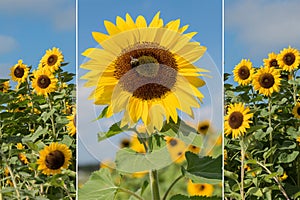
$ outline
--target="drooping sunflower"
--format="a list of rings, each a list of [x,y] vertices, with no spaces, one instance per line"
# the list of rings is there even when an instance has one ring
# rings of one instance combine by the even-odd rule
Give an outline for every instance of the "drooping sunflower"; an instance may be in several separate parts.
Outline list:
[[[27,65],[23,63],[23,59],[22,61],[21,59],[17,61],[19,62],[9,69],[11,70],[10,76],[11,76],[13,81],[15,81],[19,83],[21,83],[25,82],[27,77],[28,77],[29,71],[30,70],[27,66]]]
[[[274,92],[278,92],[280,89],[280,80],[281,82],[280,74],[280,70],[276,69],[273,67],[266,67],[262,68],[261,66],[261,68],[257,70],[256,74],[253,75],[253,83],[252,83],[255,90],[259,91],[259,93],[264,95],[267,96],[272,96],[270,95]]]
[[[96,87],[89,98],[95,100],[94,103],[100,105],[109,105],[108,111],[105,117],[109,117],[124,110],[124,116],[121,122],[121,128],[127,124],[132,125],[141,119],[146,126],[147,132],[151,132],[162,129],[164,117],[168,122],[171,117],[175,123],[178,119],[177,108],[193,117],[193,112],[191,108],[200,106],[198,99],[201,101],[204,95],[197,89],[205,84],[203,80],[199,78],[201,72],[207,72],[207,70],[195,67],[193,63],[199,59],[206,51],[206,47],[200,45],[200,43],[191,41],[192,37],[197,33],[193,32],[189,33],[184,33],[189,26],[180,27],[180,19],[171,21],[165,25],[160,17],[159,11],[148,25],[143,16],[138,16],[135,21],[127,13],[125,19],[118,16],[116,19],[116,25],[109,21],[103,21],[108,34],[97,32],[93,32],[94,39],[99,43],[102,48],[90,48],[81,54],[91,59],[81,65],[82,68],[92,70],[81,78],[88,80],[85,87]]]
[[[243,59],[242,59],[239,64],[236,65],[233,71],[234,77],[234,81],[238,82],[240,86],[241,85],[245,85],[249,84],[252,80],[252,77],[254,69],[252,67],[252,62],[248,59],[249,60]]]
[[[267,59],[263,59],[264,65],[266,67],[279,67],[277,58],[277,54],[276,54],[273,52],[272,52],[268,54],[268,58]]]
[[[288,48],[285,48],[279,52],[281,53],[279,54],[277,60],[278,58],[278,63],[280,67],[281,68],[286,71],[292,72],[290,71],[292,71],[298,67],[300,63],[300,52],[296,49],[289,46]]]
[[[194,196],[205,196],[209,197],[212,196],[214,190],[214,186],[210,184],[202,183],[193,183],[190,179],[187,186],[187,190],[189,194],[189,195]]]
[[[197,129],[197,132],[201,134],[206,135],[209,129],[210,125],[210,121],[206,120],[205,121],[199,122]]]
[[[300,119],[300,103],[298,102],[293,108],[292,112],[295,118],[296,118]]]
[[[47,95],[55,91],[57,87],[57,83],[58,81],[50,71],[45,69],[40,69],[35,71],[34,70],[33,75],[34,77],[32,81],[32,86],[35,92],[39,95],[49,96]]]
[[[7,91],[8,93],[9,85],[9,81],[5,81],[1,83],[0,84],[0,92],[6,93]]]
[[[68,121],[69,119],[69,123],[65,126],[67,126],[67,128],[69,135],[74,136],[76,133],[76,110],[74,107],[72,110],[72,115],[68,116],[67,117]]]
[[[38,170],[41,170],[43,174],[49,175],[60,174],[62,169],[67,169],[70,163],[71,163],[70,160],[72,156],[71,150],[69,149],[67,145],[63,144],[60,144],[56,142],[55,143],[51,143],[50,145],[45,147],[44,149],[39,152],[39,156],[40,156],[37,162],[38,166]]]
[[[53,47],[52,49],[48,49],[45,54],[40,61],[39,65],[39,69],[45,68],[45,69],[50,71],[53,72],[57,71],[61,65],[62,62],[64,62],[64,57],[62,53],[59,48]]]
[[[246,128],[250,128],[249,122],[250,123],[252,123],[253,122],[249,120],[253,115],[253,113],[248,113],[250,112],[250,108],[249,107],[245,107],[243,103],[236,103],[234,104],[229,105],[227,114],[224,119],[225,119],[224,127],[225,129],[225,135],[229,136],[228,135],[232,134],[232,138],[236,138],[239,136],[243,136],[246,131]]]

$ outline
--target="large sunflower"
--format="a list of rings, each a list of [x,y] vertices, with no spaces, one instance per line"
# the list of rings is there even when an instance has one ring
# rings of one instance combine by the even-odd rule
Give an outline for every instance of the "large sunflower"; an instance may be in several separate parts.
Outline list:
[[[283,70],[291,72],[292,71],[298,67],[300,63],[300,52],[296,49],[289,46],[288,48],[284,48],[280,53],[278,56],[278,63],[279,65]]]
[[[293,108],[292,112],[295,118],[296,118],[300,119],[300,103],[298,102]]]
[[[266,67],[278,67],[279,65],[278,66],[277,54],[276,54],[273,52],[272,52],[268,54],[268,58],[267,59],[263,59],[264,65]]]
[[[163,21],[159,16],[159,11],[154,17],[152,21],[148,24],[143,16],[138,16],[135,21],[127,13],[125,20],[118,16],[116,19],[116,25],[108,21],[103,21],[109,35],[97,32],[93,32],[94,39],[101,45],[102,49],[98,48],[91,48],[86,50],[83,55],[91,59],[80,66],[91,71],[81,77],[89,81],[84,85],[87,87],[97,86],[89,98],[95,100],[94,104],[105,105],[109,105],[108,111],[106,116],[109,117],[118,112],[124,111],[124,116],[121,122],[121,128],[127,124],[132,125],[141,119],[144,123],[148,132],[153,132],[155,128],[159,131],[162,127],[164,118],[169,122],[170,116],[176,123],[178,118],[177,108],[193,117],[193,112],[191,107],[200,107],[199,102],[197,98],[201,101],[203,97],[202,93],[197,89],[206,83],[198,77],[200,72],[207,72],[206,70],[197,68],[192,64],[200,58],[206,51],[206,47],[200,46],[199,42],[191,42],[192,37],[197,33],[183,33],[188,27],[187,25],[180,28],[180,20],[175,20],[164,25]]]
[[[41,170],[43,174],[49,175],[60,174],[62,169],[67,169],[70,163],[71,163],[70,160],[72,156],[71,150],[64,144],[55,143],[51,143],[50,145],[45,147],[44,149],[39,152],[40,157],[37,162],[38,166],[38,170]]]
[[[251,82],[254,69],[252,67],[252,62],[250,60],[242,59],[240,63],[236,65],[233,71],[234,77],[234,81],[238,82],[241,85],[246,85],[250,83]]]
[[[27,66],[27,65],[22,62],[24,61],[20,59],[17,64],[12,67],[11,67],[10,71],[11,70],[10,76],[12,77],[12,80],[17,82],[21,83],[25,82],[27,77],[28,77],[29,71],[30,70]]]
[[[48,49],[45,54],[40,61],[39,65],[39,69],[44,68],[51,71],[52,72],[56,71],[60,67],[62,62],[64,61],[64,58],[62,52],[58,49],[60,48],[53,47],[52,49]]]
[[[196,196],[205,196],[209,197],[212,196],[214,190],[214,186],[210,184],[202,183],[193,183],[190,179],[187,186],[187,190],[189,194],[189,195]]]
[[[251,111],[250,110],[247,106],[246,109],[243,103],[237,103],[229,105],[227,114],[225,117],[225,122],[224,126],[225,130],[225,135],[227,135],[232,134],[232,138],[237,138],[238,136],[242,136],[246,132],[246,128],[250,128],[249,122],[250,123],[252,123],[253,122],[249,120],[253,115],[253,113],[248,113]]]
[[[56,90],[58,81],[50,71],[45,69],[40,69],[38,70],[33,72],[34,77],[32,81],[32,86],[35,91],[38,95],[43,95],[48,96],[48,94]]]
[[[281,82],[280,74],[280,70],[276,69],[273,67],[266,67],[258,69],[255,75],[253,75],[253,83],[252,83],[255,90],[259,91],[260,94],[264,94],[266,96],[272,96],[270,95],[274,92],[278,92],[280,88],[280,80]]]

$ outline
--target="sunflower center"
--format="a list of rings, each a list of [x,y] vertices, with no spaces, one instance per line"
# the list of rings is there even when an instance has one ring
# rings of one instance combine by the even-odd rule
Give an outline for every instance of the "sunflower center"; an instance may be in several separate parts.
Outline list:
[[[243,114],[240,112],[234,111],[236,112],[231,113],[231,115],[229,117],[229,125],[232,129],[236,129],[240,127],[242,125],[243,121]]]
[[[41,75],[41,77],[40,75],[37,81],[38,86],[43,89],[47,88],[51,83],[51,81],[49,77],[45,75]]]
[[[300,115],[300,107],[298,107],[297,110],[297,114]]]
[[[201,184],[199,186],[199,190],[201,191],[205,190],[205,185]]]
[[[290,66],[291,65],[294,63],[295,59],[295,55],[292,53],[287,53],[283,58],[285,64]]]
[[[242,78],[240,79],[244,80],[248,79],[250,75],[250,71],[248,67],[244,66],[243,66],[238,70],[238,74],[239,78]]]
[[[56,170],[63,166],[65,161],[65,157],[63,153],[61,151],[57,150],[51,152],[46,156],[45,163],[47,167],[48,168],[54,170]]]
[[[177,145],[177,140],[173,139],[172,138],[169,142],[169,144],[173,147]]]
[[[20,78],[22,78],[24,74],[24,69],[19,66],[14,70],[14,73],[15,77]]]
[[[207,130],[209,127],[208,125],[204,125],[200,127],[200,130],[203,131]]]
[[[266,74],[262,74],[260,77],[259,81],[260,85],[264,88],[268,88],[267,89],[272,87],[274,85],[275,81],[273,75],[269,73],[264,73]]]
[[[123,140],[121,143],[121,147],[123,148],[124,147],[129,147],[130,145],[130,141],[126,139],[127,140]]]
[[[272,59],[270,62],[270,67],[277,67],[278,65],[277,60],[276,59]]]
[[[55,55],[53,55],[49,56],[49,58],[47,60],[47,64],[50,66],[54,65],[57,61],[58,59],[59,58]]]
[[[177,72],[178,69],[176,61],[173,54],[167,50],[154,43],[139,43],[127,49],[116,59],[114,63],[115,67],[114,76],[115,78],[120,80],[119,83],[123,89],[133,94],[134,97],[144,100],[149,100],[162,97],[171,90],[176,82]]]

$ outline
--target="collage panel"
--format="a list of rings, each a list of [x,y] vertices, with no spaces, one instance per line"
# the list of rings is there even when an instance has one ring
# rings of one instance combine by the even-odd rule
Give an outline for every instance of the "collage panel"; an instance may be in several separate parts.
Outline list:
[[[222,199],[222,135],[223,124],[222,57],[222,1],[198,1],[194,0],[184,3],[180,1],[145,1],[117,2],[87,0],[78,2],[78,128],[78,199],[207,199]]]
[[[50,1],[46,0],[40,1],[35,0],[29,1],[16,0],[12,1],[0,1],[0,19],[1,23],[0,36],[0,196],[0,200],[43,199],[76,199],[76,130],[74,117],[76,110],[76,16],[76,5],[74,1]]]
[[[224,45],[225,60],[224,73],[225,106],[224,129],[224,199],[300,199],[300,159],[299,150],[300,134],[299,121],[300,117],[299,88],[300,83],[299,70],[300,61],[299,22],[299,14],[297,10],[300,5],[300,1],[273,1],[269,0],[249,1],[224,1],[225,18]]]

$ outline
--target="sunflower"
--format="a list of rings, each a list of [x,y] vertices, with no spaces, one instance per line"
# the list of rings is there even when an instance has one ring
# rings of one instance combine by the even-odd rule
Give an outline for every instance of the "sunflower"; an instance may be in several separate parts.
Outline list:
[[[23,150],[25,148],[23,144],[22,146],[22,143],[17,143],[16,147],[17,147],[18,150]]]
[[[187,149],[185,143],[177,138],[166,136],[165,138],[166,142],[167,146],[166,144],[168,150],[170,154],[171,159],[176,163],[182,163],[185,159],[185,152]]]
[[[240,63],[236,65],[233,71],[234,77],[234,81],[235,81],[239,83],[239,85],[246,85],[250,83],[251,82],[254,69],[252,67],[252,62],[250,60],[242,59]]]
[[[121,122],[121,127],[127,125],[131,126],[141,119],[146,126],[147,132],[152,133],[155,129],[161,130],[164,118],[169,122],[170,116],[175,123],[178,119],[177,108],[193,117],[192,107],[200,107],[199,100],[201,101],[204,96],[197,88],[206,85],[204,81],[198,77],[200,72],[207,72],[207,70],[195,67],[193,63],[197,61],[206,51],[206,47],[202,46],[197,42],[191,42],[192,37],[197,33],[193,32],[189,33],[184,33],[188,27],[187,25],[180,28],[180,19],[171,21],[165,25],[160,17],[159,11],[148,25],[143,16],[138,16],[135,21],[127,13],[125,19],[118,16],[116,19],[116,25],[108,21],[103,21],[109,35],[98,32],[93,32],[94,39],[99,43],[102,48],[90,48],[81,54],[91,59],[84,63],[80,67],[91,70],[81,78],[88,80],[85,85],[87,87],[96,87],[89,98],[95,100],[94,103],[98,105],[109,105],[106,117],[111,117],[114,113],[125,112]]]
[[[57,71],[61,64],[64,60],[63,54],[62,53],[59,49],[59,48],[54,47],[51,49],[46,50],[46,54],[44,55],[40,61],[39,65],[39,69],[44,68],[47,70],[50,70],[52,72]]]
[[[283,175],[281,175],[278,179],[281,181],[283,181],[287,179],[288,178],[288,174],[287,176],[286,172],[284,172]]]
[[[56,90],[58,81],[50,71],[45,69],[40,69],[38,70],[33,72],[34,77],[32,81],[32,86],[35,91],[38,95],[41,95],[48,96],[48,94]]]
[[[205,121],[199,122],[197,129],[197,132],[200,134],[206,135],[207,131],[208,132],[210,125],[210,121],[206,120]]]
[[[293,108],[292,112],[295,118],[296,118],[300,119],[300,103],[298,102]]]
[[[8,93],[9,85],[9,81],[5,81],[1,83],[0,84],[0,92],[6,93],[7,91]]]
[[[26,66],[28,65],[23,64],[23,60],[19,59],[17,64],[12,67],[11,67],[10,71],[11,70],[10,76],[11,76],[13,81],[15,81],[19,83],[21,83],[25,82],[27,77],[28,77],[29,71],[30,69]]]
[[[214,190],[214,186],[210,184],[202,183],[193,183],[190,179],[187,186],[187,190],[189,194],[189,195],[194,196],[205,196],[209,197],[212,196]]]
[[[146,151],[144,145],[140,143],[140,142],[137,135],[133,135],[131,138],[131,139],[129,143],[131,144],[129,145],[131,149],[139,153],[146,153]]]
[[[69,164],[71,163],[70,160],[72,156],[71,150],[64,144],[60,144],[56,142],[57,143],[52,143],[39,152],[40,157],[37,162],[38,166],[38,170],[41,170],[43,174],[49,175],[60,174],[62,169],[67,169]]]
[[[21,153],[19,153],[18,156],[19,160],[24,164],[28,164],[29,162],[25,154]]]
[[[200,152],[200,147],[198,147],[194,145],[189,145],[187,151],[194,152],[192,153],[199,154]]]
[[[243,103],[237,103],[229,105],[227,116],[226,114],[225,118],[225,122],[224,126],[225,130],[225,135],[227,135],[227,136],[232,133],[232,138],[236,138],[241,135],[242,136],[246,132],[246,128],[250,128],[249,122],[250,123],[252,123],[253,122],[249,120],[253,115],[253,113],[249,113],[250,111],[249,107],[245,107]]]
[[[280,53],[278,56],[278,63],[279,65],[283,70],[291,72],[292,71],[298,67],[300,63],[300,52],[296,49],[289,46],[288,48],[284,48]]]
[[[253,75],[253,83],[252,83],[255,90],[259,91],[260,94],[264,94],[266,96],[272,96],[270,95],[274,92],[278,92],[280,88],[280,80],[281,82],[280,74],[280,70],[276,69],[272,67],[266,67],[258,69],[255,75]]]
[[[74,136],[76,132],[76,110],[74,107],[72,110],[73,114],[69,116],[67,116],[67,118],[69,121],[70,122],[66,125],[67,127],[67,128],[69,135]]]
[[[266,67],[276,67],[280,66],[278,64],[277,58],[277,54],[276,54],[273,52],[272,52],[268,54],[268,58],[267,59],[263,59],[264,65]]]

